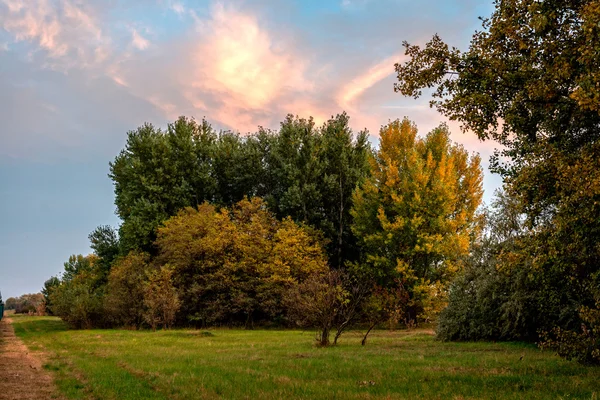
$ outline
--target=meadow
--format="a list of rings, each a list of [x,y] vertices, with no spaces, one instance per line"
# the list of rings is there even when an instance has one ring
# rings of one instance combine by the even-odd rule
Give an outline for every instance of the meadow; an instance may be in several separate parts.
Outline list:
[[[367,398],[412,399],[598,399],[600,392],[600,368],[583,366],[561,359],[550,352],[542,351],[530,344],[514,343],[446,343],[435,340],[430,330],[375,331],[366,346],[361,346],[359,332],[350,332],[342,338],[339,346],[324,348],[314,346],[314,332],[290,330],[234,330],[222,329],[206,331],[181,329],[158,331],[102,330],[69,330],[59,318],[15,316],[12,321],[16,333],[34,353],[43,358],[44,367],[52,373],[61,392],[66,398],[131,399],[182,399],[205,398],[258,399],[363,399]]]

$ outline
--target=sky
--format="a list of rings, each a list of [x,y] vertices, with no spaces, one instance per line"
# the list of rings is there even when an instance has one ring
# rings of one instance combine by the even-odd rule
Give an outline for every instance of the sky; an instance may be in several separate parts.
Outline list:
[[[99,225],[120,225],[115,212],[113,187],[108,175],[108,165],[125,145],[126,133],[147,121],[162,127],[182,115],[206,119],[217,128],[253,133],[259,125],[275,129],[288,113],[323,121],[345,110],[355,131],[367,128],[376,146],[380,126],[393,119],[409,116],[424,134],[446,120],[428,105],[428,99],[405,98],[393,91],[395,63],[404,60],[402,41],[423,45],[435,32],[457,48],[466,49],[473,32],[481,26],[478,17],[491,15],[493,0],[233,0],[227,1],[141,0],[0,0],[0,277],[0,290],[4,298],[40,291],[46,278],[59,274],[70,254],[89,254],[88,234]],[[484,198],[487,203],[502,179],[487,172],[487,163],[495,143],[479,141],[472,133],[461,133],[457,123],[449,123],[454,141],[481,155],[485,165]]]

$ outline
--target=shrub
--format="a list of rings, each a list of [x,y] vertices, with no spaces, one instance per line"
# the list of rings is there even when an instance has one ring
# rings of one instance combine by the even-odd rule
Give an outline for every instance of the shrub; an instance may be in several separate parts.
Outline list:
[[[595,308],[582,307],[580,311],[580,315],[582,322],[580,331],[566,330],[556,327],[551,332],[542,332],[541,337],[540,347],[555,350],[559,356],[563,357],[569,360],[575,360],[583,364],[600,364],[600,301],[598,301]]]
[[[148,280],[144,283],[143,294],[143,302],[146,309],[144,315],[146,322],[151,326],[154,331],[160,324],[164,329],[171,327],[175,320],[176,314],[181,304],[176,290],[172,281],[174,270],[171,266],[165,266],[148,273]]]

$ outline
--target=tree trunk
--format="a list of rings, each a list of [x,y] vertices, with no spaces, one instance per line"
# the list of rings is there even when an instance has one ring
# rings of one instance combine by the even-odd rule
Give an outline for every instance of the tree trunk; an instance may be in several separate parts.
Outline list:
[[[364,346],[366,344],[367,338],[372,329],[376,326],[377,322],[375,322],[370,326],[368,330],[365,334],[361,342],[361,345]]]
[[[324,347],[329,345],[329,328],[323,328],[321,332],[320,331],[320,336],[318,336],[318,341],[320,346],[324,346]]]

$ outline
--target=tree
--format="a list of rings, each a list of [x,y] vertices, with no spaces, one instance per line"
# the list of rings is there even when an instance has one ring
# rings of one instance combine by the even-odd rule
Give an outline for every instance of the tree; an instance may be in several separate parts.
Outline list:
[[[98,226],[94,231],[89,234],[90,246],[98,258],[97,265],[101,268],[102,272],[107,277],[113,262],[119,254],[119,242],[117,232],[110,226],[105,225],[103,226]]]
[[[450,118],[462,122],[464,128],[475,132],[480,138],[497,140],[505,149],[495,156],[493,168],[504,175],[507,193],[515,199],[518,209],[526,218],[528,233],[513,252],[512,272],[526,275],[534,271],[539,278],[532,286],[531,296],[545,299],[545,308],[537,308],[532,316],[544,327],[553,324],[563,330],[581,329],[580,310],[594,308],[594,290],[598,285],[598,248],[594,245],[600,238],[597,168],[599,163],[600,111],[598,100],[600,77],[598,70],[600,59],[600,2],[593,0],[557,1],[512,0],[496,2],[492,16],[484,21],[483,30],[475,34],[466,53],[451,49],[436,36],[423,49],[405,44],[409,61],[396,65],[399,81],[395,89],[406,95],[419,97],[422,88],[435,88],[433,105]],[[500,163],[499,156],[505,156],[505,164]],[[514,283],[511,277],[505,284]]]
[[[16,315],[17,314],[36,313],[41,314],[40,311],[44,301],[42,293],[37,293],[33,294],[25,294],[15,299],[14,307]],[[10,298],[6,301],[10,300]]]
[[[13,310],[16,308],[17,300],[17,299],[13,297],[9,297],[6,301],[5,304],[6,310]]]
[[[95,264],[98,260],[98,256],[91,254],[87,256],[79,255],[71,255],[68,260],[68,261],[64,263],[64,271],[61,278],[62,281],[68,281],[72,279],[77,275],[84,272],[88,272],[92,270]]]
[[[151,326],[154,332],[160,324],[165,329],[170,328],[173,324],[175,320],[176,314],[180,306],[180,301],[172,280],[174,269],[168,266],[165,266],[158,269],[148,272],[147,281],[144,285],[143,294],[143,301],[146,308],[145,315],[146,322]]]
[[[48,315],[53,315],[52,304],[50,296],[54,289],[60,285],[60,278],[53,276],[44,282],[44,286],[41,291],[41,292],[44,297],[45,310]]]
[[[105,299],[105,310],[112,323],[121,326],[135,327],[139,329],[145,320],[144,290],[148,272],[150,268],[149,264],[150,258],[148,254],[136,252],[131,252],[127,256],[118,258],[111,270],[108,278],[107,291]]]
[[[164,227],[159,228],[156,244],[159,253],[156,260],[159,265],[170,265],[174,270],[173,277],[174,285],[180,291],[182,304],[181,313],[188,321],[199,325],[219,323],[242,324],[251,328],[254,320],[280,320],[285,316],[282,301],[285,291],[291,286],[306,279],[311,275],[328,269],[319,238],[313,236],[310,230],[302,228],[290,220],[279,221],[270,213],[262,199],[243,200],[230,209],[217,210],[214,206],[206,203],[195,208],[187,208],[165,222]]]
[[[214,197],[215,180],[210,172],[216,135],[206,120],[199,124],[192,119],[181,117],[164,132],[149,124],[145,124],[134,131],[129,132],[126,146],[110,165],[110,176],[115,185],[115,203],[117,207],[117,213],[123,221],[119,234],[121,241],[122,252],[126,254],[133,249],[153,252],[152,244],[156,236],[156,229],[162,222],[182,208],[188,206],[194,206]]]
[[[344,113],[331,118],[318,129],[312,119],[304,119],[288,115],[281,125],[278,134],[272,135],[266,155],[265,178],[267,189],[263,195],[270,209],[280,218],[290,217],[296,222],[310,225],[322,231],[329,243],[327,247],[330,264],[333,268],[341,268],[349,261],[354,261],[357,257],[354,237],[350,228],[352,219],[350,212],[353,191],[368,173],[368,165],[367,161],[370,150],[368,142],[368,134],[365,130],[354,135],[349,126],[349,117]]]
[[[106,280],[102,266],[98,263],[99,259],[94,253],[87,256],[77,255],[70,256],[69,261],[64,264],[65,270],[59,285],[54,287],[48,294],[52,312],[73,327],[88,329],[95,327],[101,327],[106,325],[106,314],[103,307],[104,306],[105,284]]]
[[[464,52],[451,48],[436,35],[424,48],[404,43],[409,60],[403,64],[396,64],[398,79],[395,90],[407,96],[420,97],[423,88],[435,88],[431,104],[452,120],[460,121],[465,129],[474,132],[482,139],[494,139],[505,147],[503,153],[513,165],[503,166],[496,162],[495,170],[506,173],[516,173],[525,162],[528,154],[535,153],[538,143],[547,143],[566,151],[574,151],[586,143],[596,142],[600,135],[600,118],[598,102],[600,75],[598,71],[600,40],[598,24],[600,17],[598,0],[511,0],[495,2],[495,9],[491,17],[483,20],[483,29],[474,34],[469,49]]]
[[[316,274],[311,276],[304,282],[297,286],[292,288],[288,293],[287,301],[291,319],[299,326],[306,327],[317,328],[317,333],[315,337],[318,345],[322,346],[326,346],[330,345],[330,335],[340,317],[340,311],[344,304],[349,301],[349,294],[343,284],[343,273],[335,270],[330,270],[323,274]]]
[[[409,293],[412,304],[408,308],[407,319],[416,320],[417,314],[423,311],[424,303],[429,293],[441,285],[445,287],[461,268],[461,260],[468,252],[470,243],[480,234],[480,219],[476,211],[482,200],[482,175],[479,156],[471,156],[460,146],[451,144],[447,127],[443,125],[435,129],[424,138],[417,138],[417,128],[408,119],[393,121],[380,130],[380,147],[371,161],[371,175],[355,193],[352,214],[354,218],[353,230],[364,252],[363,268],[383,287],[392,286],[399,279]]]

